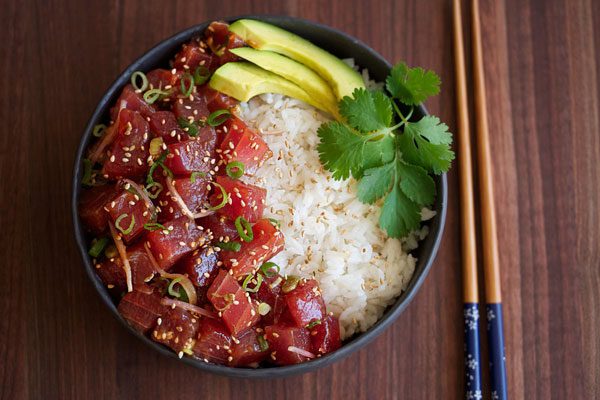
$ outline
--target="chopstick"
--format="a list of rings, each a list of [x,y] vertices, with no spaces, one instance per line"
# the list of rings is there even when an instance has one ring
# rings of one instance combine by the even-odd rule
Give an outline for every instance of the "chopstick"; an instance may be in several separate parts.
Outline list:
[[[457,144],[460,192],[462,269],[463,287],[463,303],[465,338],[465,398],[481,398],[482,393],[481,380],[481,365],[478,322],[479,316],[479,301],[478,286],[477,257],[473,187],[473,178],[467,92],[461,9],[461,0],[453,0],[453,35],[455,70],[457,111]]]
[[[503,400],[507,398],[505,357],[501,294],[501,287],[496,229],[493,182],[488,125],[485,82],[483,63],[479,6],[479,0],[472,0],[471,7],[475,108],[477,147],[477,153],[480,193],[483,260],[489,354],[490,358],[490,381],[492,398]]]

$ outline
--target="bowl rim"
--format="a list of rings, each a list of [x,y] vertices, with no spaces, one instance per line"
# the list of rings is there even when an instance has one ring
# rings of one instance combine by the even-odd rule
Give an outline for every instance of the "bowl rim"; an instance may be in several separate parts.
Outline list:
[[[419,270],[417,265],[407,287],[388,308],[372,327],[352,338],[339,349],[322,357],[291,366],[278,366],[254,369],[223,366],[188,357],[179,358],[176,353],[133,329],[121,316],[112,298],[97,276],[89,256],[83,227],[78,215],[78,202],[81,189],[81,160],[90,141],[93,128],[105,113],[112,99],[122,86],[123,76],[129,76],[148,59],[173,46],[173,42],[183,43],[202,32],[210,22],[218,20],[229,22],[245,18],[262,20],[272,23],[287,23],[303,24],[327,33],[338,36],[363,49],[369,56],[383,63],[391,69],[392,65],[382,56],[363,42],[344,32],[326,25],[296,17],[262,14],[234,16],[202,22],[177,33],[161,41],[136,59],[119,74],[102,96],[86,125],[79,142],[74,163],[71,190],[71,215],[74,229],[73,233],[89,279],[104,303],[111,311],[114,317],[131,333],[158,352],[204,371],[220,375],[239,378],[272,378],[288,376],[313,371],[331,364],[344,358],[370,343],[392,324],[407,307],[421,287],[436,257],[443,234],[447,211],[447,179],[445,174],[434,177],[438,191],[435,204],[437,214],[431,221],[429,235],[434,235],[433,242],[429,253],[420,256],[417,263],[424,262],[423,267]],[[418,110],[424,115],[429,114],[422,104]]]

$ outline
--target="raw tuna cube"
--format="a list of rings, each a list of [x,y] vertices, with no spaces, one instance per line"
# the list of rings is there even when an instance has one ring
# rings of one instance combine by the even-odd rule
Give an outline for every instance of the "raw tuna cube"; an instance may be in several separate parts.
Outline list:
[[[173,63],[173,67],[179,70],[189,71],[192,75],[198,66],[203,66],[213,72],[219,65],[218,59],[204,49],[200,47],[198,42],[192,41],[191,43],[183,45],[181,51],[176,55]]]
[[[341,342],[339,322],[338,319],[330,315],[328,315],[317,325],[313,328],[310,331],[311,340],[313,351],[318,354],[326,354],[336,350],[341,347]]]
[[[312,279],[308,280],[301,280],[295,289],[284,295],[287,306],[297,327],[305,327],[314,321],[322,321],[326,315],[324,302],[316,280]]]
[[[209,300],[218,311],[232,335],[236,336],[242,332],[248,329],[258,322],[259,316],[249,298],[236,279],[225,270],[221,270],[210,287],[207,294]]]
[[[107,288],[118,294],[121,293],[126,292],[127,288],[125,272],[122,268],[122,262],[118,256],[110,259],[105,259],[95,265],[96,271],[97,274]]]
[[[255,222],[261,218],[263,213],[266,194],[266,190],[257,186],[243,183],[239,180],[235,180],[225,176],[216,176],[216,182],[222,186],[228,195],[229,200],[226,205],[217,211],[219,214],[227,217],[233,221],[240,216],[244,217],[248,222]],[[222,202],[222,195],[221,190],[215,188],[215,192],[211,197],[211,203],[214,207]]]
[[[162,98],[158,100],[153,104],[167,104],[176,98],[180,93],[180,79],[183,74],[176,70],[174,74],[171,70],[161,69],[155,69],[146,74],[149,84],[149,88],[154,89],[160,89],[170,93],[161,97]]]
[[[252,242],[241,242],[241,247],[238,252],[230,251],[222,251],[220,255],[225,267],[229,268],[233,271],[233,275],[237,278],[254,272],[264,263],[281,251],[284,245],[284,238],[282,233],[267,219],[262,219],[252,226],[253,238]]]
[[[134,188],[124,189],[113,200],[106,204],[106,208],[108,212],[110,219],[124,239],[126,243],[130,243],[145,232],[144,225],[152,220],[153,210],[149,208],[145,201],[137,194]],[[128,230],[132,226],[131,231]],[[129,233],[125,234],[124,231]]]
[[[237,338],[238,342],[234,342],[232,345],[231,359],[229,362],[230,365],[238,367],[245,366],[258,366],[258,364],[269,356],[268,348],[263,350],[257,338],[264,333],[257,333],[255,327],[247,331]],[[267,344],[266,340],[264,343]]]
[[[208,173],[214,167],[215,163],[216,134],[211,127],[211,131],[201,135],[196,138],[187,141],[179,142],[168,145],[168,149],[169,153],[166,158],[165,165],[176,175],[182,175],[189,176],[194,172]]]
[[[230,334],[226,326],[219,320],[204,317],[201,321],[196,342],[193,348],[193,352],[195,356],[208,362],[212,362],[218,364],[226,364],[228,359],[232,341]]]
[[[124,319],[136,330],[145,334],[153,328],[158,318],[168,311],[168,307],[161,304],[161,298],[159,294],[150,287],[136,289],[126,294],[121,300],[118,307],[119,312]]]
[[[151,251],[159,265],[163,269],[168,270],[179,260],[197,248],[203,246],[207,240],[205,232],[197,227],[194,221],[184,216],[164,224],[168,234],[163,230],[157,230],[149,232],[146,236],[146,242],[150,247]]]
[[[240,47],[244,47],[245,43],[241,38],[232,32],[230,32],[226,23],[216,21],[211,23],[205,32],[205,41],[215,55],[219,56],[219,61],[221,65],[229,62],[241,60],[239,58],[229,51],[229,49]]]
[[[208,206],[208,189],[209,179],[194,175],[194,181],[189,177],[173,178],[173,185],[184,202],[191,212],[196,212]],[[162,222],[171,220],[183,215],[180,205],[176,201],[166,184],[166,180],[162,180],[163,189],[159,194],[157,198],[161,211],[159,215],[159,221]]]
[[[103,207],[114,198],[117,193],[117,190],[114,185],[104,185],[82,190],[79,202],[78,212],[82,222],[89,231],[95,234],[99,234],[103,232],[107,229],[108,213]]]
[[[190,312],[177,307],[173,308],[169,307],[167,312],[162,315],[157,321],[151,336],[153,340],[166,345],[178,353],[186,349],[191,350],[194,345],[196,336],[199,326],[199,317],[194,315]]]
[[[208,117],[210,113],[207,107],[206,99],[202,95],[194,94],[189,97],[178,99],[174,104],[173,109],[174,113],[178,120],[181,118],[188,122],[197,121],[204,121]]]
[[[265,277],[257,293],[251,293],[251,298],[258,303],[265,303],[269,305],[270,309],[268,313],[260,318],[265,325],[271,325],[276,324],[282,320],[282,315],[286,307],[286,303],[284,298],[281,294],[281,285],[284,279],[280,276],[276,275],[272,277]]]
[[[208,289],[218,274],[219,269],[217,264],[218,260],[218,254],[211,246],[195,250],[192,254],[180,262],[177,266],[177,271],[188,276],[192,282],[197,288],[197,294],[199,303],[203,303],[207,300],[206,295]]]
[[[153,277],[155,272],[152,263],[149,258],[142,243],[139,243],[126,249],[131,270],[133,287],[136,288],[144,287],[149,280]],[[96,271],[99,276],[106,286],[110,289],[114,288],[119,293],[126,291],[126,277],[122,262],[119,256],[117,256],[107,259],[96,265]]]
[[[110,111],[112,121],[116,121],[120,110],[125,109],[139,112],[144,117],[148,117],[155,111],[154,107],[146,103],[143,99],[142,94],[136,93],[132,85],[128,83],[124,88],[114,107]]]
[[[266,335],[265,336],[269,344],[270,357],[273,362],[278,365],[288,365],[300,363],[308,360],[311,358],[297,353],[294,348],[311,353],[311,347],[310,336],[308,330],[303,328],[290,327],[279,325],[272,325],[265,328]],[[291,346],[292,351],[289,350]]]
[[[174,114],[169,111],[158,111],[149,117],[149,123],[150,131],[154,136],[161,137],[164,143],[169,144],[181,141],[189,140],[190,138],[180,127]]]
[[[218,110],[226,109],[230,109],[234,107],[239,104],[239,101],[232,97],[226,95],[211,88],[207,85],[203,85],[198,89],[199,93],[205,97],[207,104],[207,108],[211,113]]]
[[[109,179],[131,178],[132,179],[140,178],[146,173],[147,167],[146,160],[149,154],[149,148],[148,144],[150,139],[148,123],[140,113],[124,109],[119,114],[118,120],[116,124],[116,133],[114,141],[107,153],[107,157],[102,170],[103,175]]]
[[[235,226],[234,222],[230,221],[227,217],[216,214],[212,214],[199,220],[199,225],[203,226],[207,232],[211,232],[213,239],[212,238],[213,243],[233,240],[237,239],[239,235]]]
[[[244,165],[244,171],[248,174],[253,174],[266,160],[272,156],[272,153],[268,146],[259,134],[254,130],[250,128],[241,120],[235,117],[231,117],[225,122],[223,130],[227,132],[220,146],[220,154],[225,164],[235,161],[240,162]]]

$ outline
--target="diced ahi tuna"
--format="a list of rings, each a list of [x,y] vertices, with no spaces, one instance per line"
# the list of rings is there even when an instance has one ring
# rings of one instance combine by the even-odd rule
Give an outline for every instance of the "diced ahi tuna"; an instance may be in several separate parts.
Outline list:
[[[220,146],[220,154],[223,159],[225,164],[236,161],[241,162],[244,166],[244,173],[250,174],[254,174],[259,167],[268,159],[272,156],[272,152],[259,133],[249,127],[241,120],[235,117],[231,117],[225,122],[223,128],[226,134]]]
[[[215,111],[225,109],[229,110],[239,104],[239,101],[232,97],[226,95],[211,88],[207,85],[203,85],[198,89],[199,93],[205,97],[207,104],[207,108],[211,113]]]
[[[341,348],[341,342],[339,322],[338,319],[330,315],[328,315],[317,325],[310,330],[310,334],[313,351],[318,354],[326,354]]]
[[[207,294],[209,300],[222,317],[231,334],[235,336],[248,329],[258,322],[259,316],[249,298],[236,279],[225,270],[221,270],[210,287]]]
[[[163,269],[168,270],[179,260],[196,249],[204,245],[207,240],[205,232],[197,227],[194,221],[184,216],[164,224],[167,234],[163,229],[148,232],[146,236],[146,242],[159,265]]]
[[[166,158],[165,165],[176,175],[182,175],[189,176],[194,172],[208,173],[214,166],[215,153],[216,143],[216,134],[211,127],[211,131],[205,132],[196,138],[185,141],[169,144],[168,149],[169,153]]]
[[[229,200],[224,207],[220,208],[217,212],[233,221],[240,216],[244,217],[248,222],[256,222],[262,217],[267,190],[254,185],[244,183],[239,180],[235,180],[225,176],[216,176],[216,182],[223,187],[228,196]],[[213,206],[219,205],[223,199],[221,190],[216,189],[210,200]]]
[[[164,104],[177,98],[180,93],[180,80],[183,74],[177,70],[173,74],[171,70],[161,69],[156,69],[146,73],[150,89],[160,89],[168,93],[155,102],[154,104]]]
[[[321,321],[326,317],[325,306],[317,281],[313,279],[301,280],[295,288],[284,295],[287,307],[297,327],[307,327],[312,321]]]
[[[285,299],[281,294],[281,285],[284,279],[280,276],[276,275],[272,277],[265,277],[263,282],[256,293],[251,293],[251,298],[258,303],[265,303],[269,305],[270,309],[266,315],[261,316],[261,321],[266,325],[271,325],[276,324],[281,321],[283,312],[285,311],[286,305]]]
[[[237,278],[255,272],[265,262],[272,258],[282,250],[284,245],[284,235],[267,219],[262,219],[252,226],[253,238],[252,242],[241,242],[241,247],[238,252],[230,251],[221,251],[220,256],[224,266],[233,271],[233,276]]]
[[[139,288],[144,287],[148,281],[152,278],[155,272],[151,261],[148,256],[142,243],[138,243],[127,248],[127,255],[130,265],[132,276],[133,288]],[[109,259],[105,259],[96,265],[96,271],[99,276],[105,285],[110,289],[114,288],[119,293],[126,291],[126,277],[122,261],[118,255]]]
[[[145,232],[144,225],[152,220],[153,216],[153,211],[140,195],[138,195],[132,187],[126,189],[123,187],[122,191],[111,201],[106,204],[106,208],[110,219],[114,225],[116,229],[120,232],[126,243],[130,243]]]
[[[204,227],[206,231],[211,233],[213,238],[212,243],[227,241],[232,241],[240,237],[233,221],[224,216],[216,214],[212,214],[199,220],[198,224]]]
[[[106,287],[116,293],[121,293],[127,291],[127,286],[125,273],[122,267],[121,259],[118,256],[110,259],[105,259],[95,265],[96,273]]]
[[[142,94],[136,93],[132,85],[128,83],[124,88],[114,107],[110,111],[112,121],[116,121],[120,110],[125,109],[139,112],[144,118],[150,116],[155,110],[153,106],[146,103],[143,99]]]
[[[134,291],[126,293],[118,305],[118,309],[123,318],[136,330],[145,334],[149,332],[154,326],[158,318],[168,310],[168,307],[162,305],[160,294],[156,291],[149,287],[135,289]]]
[[[218,262],[218,254],[212,247],[208,246],[196,250],[189,256],[184,259],[177,265],[176,270],[177,271],[188,276],[197,289],[198,303],[204,303],[207,299],[206,294],[210,286],[218,274],[219,269],[217,264]]]
[[[238,337],[236,342],[232,343],[231,361],[228,362],[232,366],[240,367],[245,366],[258,366],[258,364],[269,356],[268,348],[263,350],[260,345],[258,337],[264,334],[262,333],[257,333],[255,328],[253,328],[248,330]],[[266,340],[264,343],[267,344]]]
[[[189,140],[190,138],[180,127],[174,114],[169,111],[158,111],[149,117],[149,123],[150,131],[154,136],[162,138],[164,143],[169,144],[181,141]]]
[[[107,230],[108,214],[104,207],[108,203],[116,196],[117,190],[114,185],[104,185],[82,190],[79,201],[78,210],[79,215],[85,227],[91,232],[95,234],[99,234]]]
[[[166,345],[178,353],[184,350],[191,350],[194,345],[196,336],[199,326],[200,317],[194,315],[190,312],[177,307],[168,307],[168,311],[161,316],[157,321],[151,336],[153,340]]]
[[[115,139],[107,152],[107,157],[101,173],[109,179],[130,178],[134,180],[143,176],[148,168],[146,163],[149,153],[149,148],[148,144],[150,139],[148,123],[140,113],[125,109],[120,112],[117,122]]]
[[[226,364],[229,356],[229,351],[231,348],[232,340],[229,331],[221,320],[206,318],[201,319],[196,342],[193,348],[194,356],[206,361],[218,364]]]
[[[178,120],[181,118],[188,122],[195,121],[203,121],[208,117],[210,113],[208,109],[205,97],[194,93],[191,97],[181,98],[174,103],[173,112]]]
[[[197,67],[201,66],[205,67],[210,71],[214,71],[219,65],[218,58],[199,46],[198,42],[194,41],[183,45],[181,51],[174,57],[173,67],[182,71],[188,71],[193,75]]]
[[[299,348],[301,352],[306,352],[311,353],[311,344],[309,331],[304,328],[291,327],[279,325],[273,325],[265,327],[266,337],[269,344],[270,357],[271,361],[278,365],[288,365],[300,363],[308,360],[312,358],[298,353],[294,350]]]
[[[172,181],[173,185],[185,204],[191,212],[196,212],[208,206],[208,195],[209,191],[208,186],[210,182],[208,178],[195,175],[192,182],[191,177],[174,178]],[[163,189],[159,194],[157,198],[161,211],[158,218],[160,222],[168,221],[184,215],[180,206],[166,184],[166,180],[162,180]]]
[[[222,65],[228,62],[238,61],[241,59],[228,50],[234,48],[243,47],[245,43],[242,38],[239,37],[228,29],[228,24],[216,21],[211,23],[205,32],[205,39],[207,44],[214,54],[218,55],[220,64]]]

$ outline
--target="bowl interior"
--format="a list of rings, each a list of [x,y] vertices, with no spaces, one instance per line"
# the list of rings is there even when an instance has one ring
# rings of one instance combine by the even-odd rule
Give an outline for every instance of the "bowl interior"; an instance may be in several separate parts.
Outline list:
[[[203,370],[228,376],[250,378],[255,377],[260,378],[277,377],[311,371],[329,364],[346,356],[371,341],[393,322],[406,307],[422,283],[436,255],[443,229],[446,213],[446,200],[447,192],[446,176],[435,176],[438,195],[433,208],[438,214],[428,222],[429,234],[413,253],[418,259],[414,274],[407,288],[374,326],[366,332],[347,340],[339,350],[312,361],[292,366],[255,369],[235,368],[211,364],[185,357],[180,360]],[[75,238],[83,258],[86,270],[93,284],[105,303],[126,328],[156,350],[170,357],[178,357],[172,351],[133,330],[120,315],[112,298],[97,276],[87,252],[86,234],[77,214],[77,205],[81,187],[80,183],[82,175],[81,162],[85,150],[93,137],[91,133],[95,125],[107,120],[110,107],[118,97],[121,89],[129,80],[132,73],[137,70],[146,71],[159,67],[168,67],[168,62],[177,51],[182,44],[203,33],[210,22],[206,22],[183,31],[160,43],[129,66],[110,87],[100,101],[85,129],[76,155],[73,179],[72,210]],[[368,68],[371,79],[384,82],[391,66],[382,56],[358,40],[332,28],[297,18],[273,16],[245,16],[224,19],[229,22],[242,18],[255,18],[276,25],[301,36],[341,58],[353,58],[360,68]],[[414,118],[419,118],[427,112],[421,107],[414,112]]]

